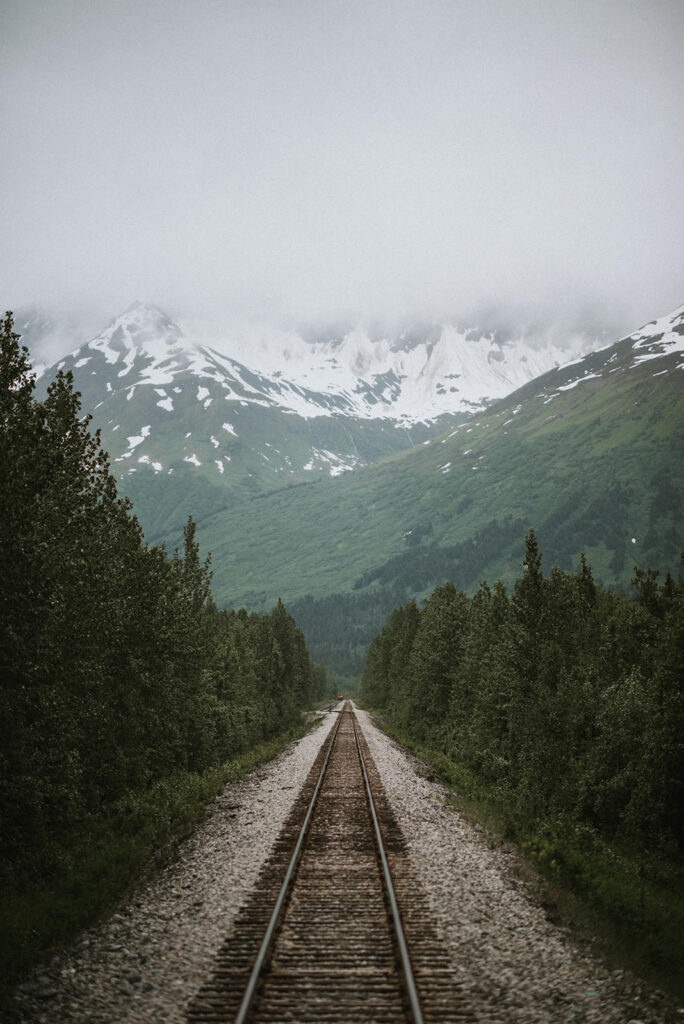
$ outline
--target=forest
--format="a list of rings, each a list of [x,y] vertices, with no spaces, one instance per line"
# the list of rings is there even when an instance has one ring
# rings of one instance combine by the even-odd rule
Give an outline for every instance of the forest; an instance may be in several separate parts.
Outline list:
[[[405,537],[406,550],[357,577],[350,593],[336,593],[315,599],[311,594],[290,603],[290,609],[304,633],[314,658],[324,663],[346,689],[355,689],[365,663],[368,646],[393,608],[407,602],[416,591],[424,591],[447,578],[463,589],[477,582],[484,550],[490,559],[521,538],[522,521],[508,517],[490,520],[477,530],[473,537],[454,545],[422,544],[432,533],[432,525],[425,524],[414,527]],[[456,514],[467,502],[456,504]]]
[[[19,966],[42,944],[56,938],[57,891],[70,909],[78,904],[77,887],[98,891],[126,883],[132,865],[119,865],[112,880],[110,860],[123,832],[144,835],[149,845],[174,830],[173,818],[219,783],[222,768],[263,744],[302,728],[301,710],[312,706],[325,682],[325,672],[311,662],[302,634],[280,601],[268,616],[218,610],[212,598],[210,559],[201,560],[193,520],[186,522],[182,552],[146,544],[129,500],[121,497],[98,433],[90,434],[69,374],[58,373],[43,402],[37,400],[28,355],[8,313],[0,329],[0,618],[0,884],[4,895],[0,917],[4,964]],[[34,911],[41,901],[48,907],[43,919]]]
[[[437,587],[421,609],[413,602],[394,610],[370,646],[360,685],[360,700],[383,715],[388,727],[435,764],[459,794],[485,802],[506,836],[517,839],[550,874],[583,895],[622,931],[644,939],[651,965],[665,970],[682,951],[682,870],[684,778],[684,585],[669,575],[660,583],[657,571],[635,569],[634,598],[597,586],[584,556],[576,573],[555,568],[545,577],[535,531],[528,533],[522,573],[509,594],[501,582],[481,585],[471,598],[450,583]]]

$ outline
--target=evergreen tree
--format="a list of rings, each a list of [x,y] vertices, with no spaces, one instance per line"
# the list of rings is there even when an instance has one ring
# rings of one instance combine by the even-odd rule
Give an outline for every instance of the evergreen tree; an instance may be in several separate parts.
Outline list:
[[[60,870],[67,861],[73,836],[88,829],[88,822],[181,772],[200,772],[291,726],[316,696],[316,676],[301,635],[281,603],[271,616],[228,615],[217,610],[210,596],[210,559],[201,562],[193,519],[185,525],[183,552],[168,557],[164,548],[146,546],[129,502],[120,498],[98,433],[91,434],[70,374],[58,373],[43,402],[36,401],[26,348],[21,348],[9,313],[1,325],[0,357],[0,597],[0,879]]]
[[[543,828],[588,828],[642,850],[680,846],[684,838],[679,811],[684,793],[684,586],[668,575],[661,586],[656,573],[635,569],[636,602],[597,586],[584,555],[576,574],[555,567],[545,579],[537,541],[532,529],[527,536],[523,571],[510,599],[500,581],[492,589],[484,582],[471,599],[448,584],[435,590],[420,613],[413,605],[395,610],[370,646],[361,684],[361,696],[417,741],[445,754],[498,798],[508,814],[520,813],[545,824]]]

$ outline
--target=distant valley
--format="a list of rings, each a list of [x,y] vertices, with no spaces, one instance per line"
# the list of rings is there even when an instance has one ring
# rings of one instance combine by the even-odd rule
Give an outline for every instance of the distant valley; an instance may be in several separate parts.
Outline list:
[[[684,326],[684,307],[609,347],[583,354],[573,363],[536,373],[538,361],[559,362],[562,352],[547,350],[522,364],[519,347],[445,328],[429,338],[374,342],[362,335],[315,344],[294,338],[290,378],[281,366],[255,369],[220,351],[191,343],[162,312],[137,303],[90,343],[57,365],[72,370],[85,410],[90,410],[149,539],[175,545],[188,512],[198,521],[202,549],[212,551],[215,594],[220,603],[262,610],[281,596],[304,630],[313,654],[349,678],[358,671],[363,650],[393,606],[420,597],[446,578],[469,590],[484,578],[510,580],[517,574],[526,529],[536,528],[547,564],[573,568],[584,550],[599,579],[610,586],[627,584],[634,565],[675,569],[681,544]]]

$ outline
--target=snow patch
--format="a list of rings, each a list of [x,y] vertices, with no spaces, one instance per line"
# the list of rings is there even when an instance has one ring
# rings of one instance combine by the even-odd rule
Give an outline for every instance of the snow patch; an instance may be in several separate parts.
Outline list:
[[[184,456],[183,461],[190,463],[198,467],[202,464],[194,452],[189,456]]]
[[[142,426],[140,435],[127,437],[129,451],[131,451],[138,446],[149,436],[151,429],[150,425]]]
[[[684,305],[677,308],[674,313],[660,318],[647,324],[627,339],[633,341],[633,349],[636,354],[632,365],[632,369],[649,360],[658,359],[668,355],[684,353]],[[679,361],[678,368],[684,368],[684,362]]]
[[[557,390],[560,392],[568,391],[574,388],[579,384],[591,379],[601,379],[602,374],[590,373],[564,385],[559,386]]]

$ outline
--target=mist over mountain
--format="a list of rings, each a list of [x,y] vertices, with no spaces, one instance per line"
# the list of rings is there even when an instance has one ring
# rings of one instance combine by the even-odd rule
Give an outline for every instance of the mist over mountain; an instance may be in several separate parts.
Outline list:
[[[191,910],[199,946],[179,916],[180,955],[166,956],[171,986],[161,992],[158,965],[174,944],[165,920],[177,916],[164,897],[161,925],[135,938],[125,894],[164,863],[225,783],[242,777],[310,724],[316,694],[358,694],[436,767],[470,819],[483,815],[482,869],[502,868],[503,898],[490,907],[470,865],[475,847],[439,810],[443,873],[430,850],[421,859],[438,899],[455,879],[453,907],[464,912],[450,962],[464,998],[446,1008],[439,962],[445,952],[418,927],[429,1010],[479,1018],[665,1020],[684,934],[680,879],[684,670],[684,0],[3,0],[0,24],[1,311],[5,319],[1,424],[0,1018],[168,1019],[223,1011],[203,981],[213,930],[212,861],[195,860],[189,886],[173,885]],[[350,988],[355,940],[321,979],[340,1015],[361,1004]],[[258,799],[227,819],[225,797],[208,807],[222,833],[262,835]],[[530,861],[542,870],[555,904],[539,915],[537,887],[510,878],[510,865]],[[285,815],[288,763],[276,764],[273,798]],[[423,777],[411,802],[410,828],[425,818]],[[528,904],[548,965],[530,956]],[[390,975],[368,978],[380,1014]],[[413,898],[403,870],[396,897]],[[652,969],[654,989],[639,978],[639,965]],[[518,961],[506,920],[518,927]],[[458,907],[464,883],[476,902]]]
[[[462,333],[476,326],[481,335],[491,337],[495,344],[505,344],[515,338],[528,349],[555,348],[560,353],[570,349],[570,359],[579,342],[586,350],[607,344],[631,330],[634,322],[627,314],[618,315],[611,309],[594,307],[567,314],[559,308],[535,309],[512,304],[505,309],[490,303],[472,310],[445,312],[428,316],[356,316],[347,315],[295,318],[286,315],[269,317],[263,308],[249,315],[214,309],[193,309],[172,301],[160,303],[189,338],[237,355],[247,356],[250,344],[266,344],[274,352],[278,342],[296,337],[314,346],[321,342],[340,342],[353,331],[361,329],[372,343],[390,339],[395,348],[410,349],[413,345],[438,340],[443,324],[450,324]],[[37,304],[14,308],[15,324],[36,363],[50,365],[96,336],[122,310],[110,310],[98,303],[93,305]]]
[[[189,513],[203,521],[226,507],[293,487],[357,474],[367,468],[387,463],[398,474],[396,484],[404,488],[402,474],[413,473],[412,463],[393,464],[394,457],[415,453],[415,467],[422,466],[435,439],[470,429],[468,421],[521,393],[532,403],[536,423],[540,391],[549,423],[557,419],[556,406],[559,396],[580,397],[596,379],[608,403],[613,380],[631,382],[650,359],[681,353],[683,308],[652,322],[611,347],[600,346],[601,339],[574,338],[572,349],[528,348],[520,337],[505,339],[447,323],[375,340],[362,328],[331,336],[298,334],[259,325],[203,343],[156,307],[136,302],[85,345],[39,374],[42,389],[59,368],[72,371],[84,411],[92,413],[124,492],[132,497],[149,538],[173,536]],[[446,456],[437,467],[439,479],[448,479],[464,457],[455,462]],[[564,481],[562,462],[548,468],[549,477]],[[676,363],[666,365],[675,388],[680,378]],[[463,486],[482,465],[477,459],[461,480]],[[650,396],[653,417],[659,416],[658,398]],[[262,569],[254,562],[244,583],[250,593],[249,575]],[[566,442],[573,447],[579,434],[568,433]],[[438,501],[434,480],[426,489]],[[497,506],[493,492],[484,504]],[[555,390],[547,392],[550,372]],[[311,558],[322,557],[314,544]],[[502,445],[509,427],[502,425]],[[586,460],[579,451],[572,459]]]
[[[307,0],[283,7],[262,1],[221,5],[209,0],[163,8],[122,0],[104,13],[98,3],[52,7],[36,0],[7,0],[3,7],[2,127],[13,157],[3,166],[4,238],[0,261],[5,302],[16,311],[38,304],[52,327],[34,332],[33,358],[50,363],[94,336],[136,296],[163,308],[191,339],[201,336],[184,323],[205,321],[207,335],[236,334],[239,322],[264,322],[276,330],[332,338],[362,327],[374,341],[444,323],[541,348],[579,336],[610,341],[679,302],[682,282],[682,183],[684,70],[679,56],[684,14],[682,4],[608,1],[598,5],[412,0],[372,4],[357,0],[323,5]],[[77,310],[75,330],[63,328]]]
[[[628,587],[636,565],[676,573],[680,555],[684,481],[681,470],[684,429],[684,306],[611,345],[547,372],[447,430],[402,453],[307,488],[276,490],[267,496],[215,510],[200,525],[214,558],[216,592],[221,600],[236,607],[267,608],[283,594],[317,656],[342,675],[353,678],[363,666],[366,647],[392,609],[423,597],[435,586],[448,580],[469,591],[485,579],[511,583],[519,572],[526,531],[534,525],[547,565],[575,571],[584,552],[601,582],[608,587]],[[172,544],[180,537],[177,530],[168,536]]]
[[[334,333],[288,331],[254,323],[212,335],[190,321],[183,328],[158,308],[137,301],[92,339],[50,367],[38,366],[39,379],[44,383],[60,368],[72,371],[86,411],[91,411],[125,489],[137,491],[131,476],[196,473],[211,485],[253,493],[335,475],[369,464],[427,440],[552,367],[594,349],[602,340],[579,335],[563,337],[563,349],[547,337],[543,346],[530,348],[525,337],[447,323],[416,324],[393,335],[371,333],[362,326]],[[31,342],[53,327],[53,320],[35,315],[18,318],[17,326],[27,331]]]

